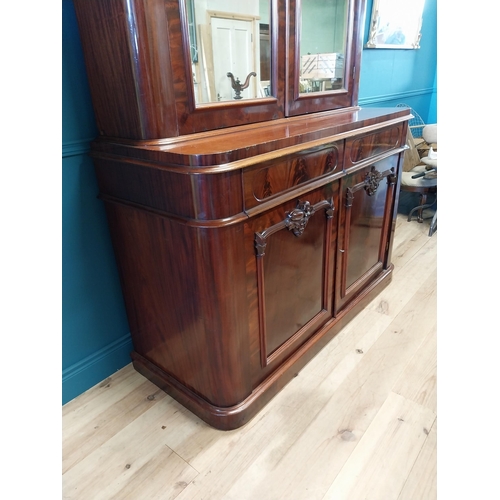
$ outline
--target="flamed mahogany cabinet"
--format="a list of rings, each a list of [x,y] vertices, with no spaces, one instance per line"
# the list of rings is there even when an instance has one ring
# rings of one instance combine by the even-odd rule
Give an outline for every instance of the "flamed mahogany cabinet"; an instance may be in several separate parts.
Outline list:
[[[409,111],[401,108],[361,108],[357,106],[365,0],[245,0],[74,0],[99,134],[91,147],[101,198],[105,204],[134,347],[131,356],[136,369],[209,424],[225,431],[247,423],[322,347],[392,280],[391,252]]]

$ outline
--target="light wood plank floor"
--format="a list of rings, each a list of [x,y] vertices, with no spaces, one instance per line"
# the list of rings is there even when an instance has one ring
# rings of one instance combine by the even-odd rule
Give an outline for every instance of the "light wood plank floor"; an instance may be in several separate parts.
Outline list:
[[[129,365],[63,407],[63,467],[62,486],[64,499],[99,500],[124,499],[230,500],[312,500],[316,499],[355,500],[434,500],[436,496],[436,316],[436,250],[438,233],[428,237],[429,223],[407,222],[405,215],[398,215],[393,257],[395,271],[392,283],[344,329],[247,425],[237,430],[225,432],[212,429],[139,374]]]

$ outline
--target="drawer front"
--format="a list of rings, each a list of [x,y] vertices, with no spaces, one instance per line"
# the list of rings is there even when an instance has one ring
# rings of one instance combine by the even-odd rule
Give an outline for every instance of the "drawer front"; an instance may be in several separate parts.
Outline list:
[[[375,132],[359,137],[350,139],[346,142],[345,169],[355,166],[359,163],[381,154],[385,153],[400,147],[405,143],[403,132],[404,126],[401,124],[391,127],[385,128]]]
[[[260,164],[249,169],[243,173],[243,180],[245,204],[245,208],[252,208],[292,189],[300,185],[304,185],[323,176],[342,171],[342,143],[310,149],[289,156]]]

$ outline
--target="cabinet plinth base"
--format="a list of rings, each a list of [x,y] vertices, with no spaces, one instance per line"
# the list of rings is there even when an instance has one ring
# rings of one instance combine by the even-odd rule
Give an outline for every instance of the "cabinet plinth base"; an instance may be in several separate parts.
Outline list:
[[[135,351],[131,353],[134,368],[140,373],[212,427],[221,430],[230,430],[238,428],[250,421],[286,384],[293,379],[304,366],[345,326],[360,312],[392,281],[393,266],[391,265],[347,307],[335,318],[330,321],[319,330],[268,377],[256,387],[248,397],[236,405],[229,407],[221,407],[213,405],[169,375]]]

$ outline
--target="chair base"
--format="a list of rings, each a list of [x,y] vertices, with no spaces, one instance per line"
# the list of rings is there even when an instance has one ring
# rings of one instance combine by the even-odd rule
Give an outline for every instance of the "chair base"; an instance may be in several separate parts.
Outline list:
[[[409,212],[407,220],[411,222],[416,211],[417,213],[417,221],[421,224],[424,220],[423,213],[424,209],[430,208],[436,204],[437,200],[437,195],[431,204],[426,204],[427,196],[426,194],[420,194],[420,201],[419,205],[415,207]]]

